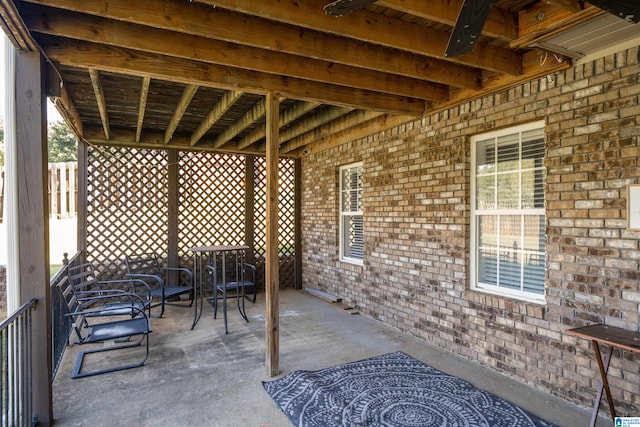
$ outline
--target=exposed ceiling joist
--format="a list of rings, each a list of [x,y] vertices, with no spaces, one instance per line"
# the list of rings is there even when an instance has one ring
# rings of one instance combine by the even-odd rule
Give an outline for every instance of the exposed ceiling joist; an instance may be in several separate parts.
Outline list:
[[[615,42],[617,31],[599,38],[597,16],[606,12],[577,0],[494,0],[481,30],[472,14],[463,21],[474,27],[472,41],[455,36],[466,53],[456,58],[444,57],[452,30],[457,24],[463,0],[380,0],[366,3],[363,9],[338,17],[325,15],[323,8],[327,1],[299,0],[138,0],[133,8],[129,0],[21,0],[17,9],[12,0],[0,0],[0,23],[18,49],[43,51],[61,76],[62,92],[54,94],[56,106],[80,138],[94,143],[155,148],[191,149],[265,154],[265,95],[271,92],[279,95],[281,150],[294,157],[369,134],[380,128],[429,112],[440,111],[569,67],[579,45],[564,41],[563,37],[598,37],[598,46]]]
[[[168,124],[164,136],[163,140],[165,144],[169,143],[175,131],[178,126],[192,99],[199,87],[198,85],[188,84],[185,88],[180,99]]]
[[[446,24],[453,27],[457,21],[458,15],[462,6],[463,0],[378,0],[375,4],[420,17],[427,20]],[[518,35],[518,24],[515,14],[498,7],[493,7],[490,12],[483,29],[483,34],[493,38],[509,41],[515,39]]]
[[[282,144],[281,149],[282,153],[289,153],[314,143],[332,134],[346,130],[383,115],[383,113],[358,110],[345,115],[334,121],[326,126],[318,127],[310,129],[307,132],[289,140]]]
[[[420,115],[425,111],[426,105],[424,101],[412,98],[314,82],[310,82],[297,79],[282,79],[277,76],[193,61],[91,43],[59,38],[54,40],[40,38],[39,42],[50,59],[65,64],[90,68],[99,67],[101,70],[133,75],[148,75],[154,78],[184,83],[230,90],[241,89],[251,93],[262,94],[267,89],[272,89],[289,98],[325,102],[335,105],[386,111],[392,113]]]
[[[294,104],[294,106],[280,114],[280,127],[288,126],[291,123],[311,112],[320,105],[320,103],[314,102],[308,102],[301,101]],[[240,140],[237,145],[241,149],[251,146],[266,137],[266,129],[262,126],[260,126]]]
[[[286,142],[315,128],[331,122],[353,111],[355,109],[342,107],[330,107],[330,108],[320,113],[316,114],[304,121],[280,131],[280,142],[282,143]]]
[[[241,45],[230,45],[230,43],[182,33],[177,34],[170,31],[98,17],[88,18],[78,13],[30,5],[26,5],[24,15],[31,29],[40,33],[80,40],[99,42],[106,45],[172,56],[180,58],[202,61],[209,63],[246,69],[340,85],[438,101],[447,100],[448,92],[446,85],[403,76],[392,76],[386,73],[287,54]]]
[[[265,100],[261,99],[239,120],[230,126],[215,139],[213,143],[215,148],[221,147],[245,129],[254,123],[264,118],[266,114],[266,109]]]
[[[138,142],[140,141],[146,107],[148,93],[151,79],[147,76],[142,78],[142,83],[140,93],[140,100],[139,104],[138,117],[136,127],[136,136],[135,141]]]
[[[99,0],[80,3],[74,0],[30,0],[30,2],[84,13],[88,16],[100,16],[114,20],[133,23],[173,31],[175,35],[188,34],[248,46],[310,58],[322,58],[326,61],[361,68],[461,87],[481,88],[481,73],[477,70],[447,61],[430,58],[424,55],[400,51],[341,37],[336,37],[312,30],[300,28],[201,4],[191,3],[187,5],[179,0],[147,0],[136,2],[136,8],[131,8],[129,0]]]
[[[216,104],[207,115],[190,137],[190,146],[195,146],[211,127],[216,122],[241,98],[244,93],[240,91],[228,91]]]
[[[335,34],[378,45],[437,58],[442,58],[448,44],[449,36],[447,32],[384,16],[364,10],[338,17],[334,17],[318,13],[318,5],[313,2],[302,2],[295,0],[265,0],[258,2],[251,0],[196,0],[202,3],[284,23],[301,25],[307,28],[326,33]],[[521,73],[521,64],[520,55],[512,51],[483,44],[467,55],[449,59],[453,62],[498,72],[516,75]]]
[[[105,136],[107,140],[110,138],[110,131],[109,118],[107,110],[105,94],[104,93],[100,76],[99,70],[90,67],[89,72],[91,83],[94,91],[96,102],[98,107]]]

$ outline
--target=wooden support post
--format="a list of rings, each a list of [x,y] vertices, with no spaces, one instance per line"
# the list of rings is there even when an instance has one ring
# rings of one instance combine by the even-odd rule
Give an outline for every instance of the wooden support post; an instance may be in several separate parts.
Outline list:
[[[33,344],[32,350],[33,360],[33,374],[32,383],[34,414],[40,426],[50,426],[52,419],[52,388],[51,301],[49,281],[49,215],[47,211],[47,172],[48,168],[47,149],[47,128],[45,87],[46,79],[44,62],[38,52],[20,52],[16,53],[15,72],[15,103],[17,121],[13,124],[16,130],[16,160],[17,210],[20,304],[36,298],[38,302],[32,318]]]
[[[178,234],[178,223],[179,225],[178,212],[179,186],[178,182],[179,178],[178,167],[178,151],[174,149],[169,149],[168,152],[168,236],[168,257],[167,261],[169,267],[175,268],[179,267],[179,262],[178,247],[179,243]],[[172,280],[178,280],[178,277],[172,277]]]
[[[82,262],[87,262],[87,235],[88,191],[88,154],[89,148],[86,142],[79,140],[78,143],[78,195],[77,200],[78,204],[77,217],[77,249],[82,252],[80,256]]]
[[[255,264],[255,255],[254,251],[255,243],[254,237],[255,227],[255,207],[254,203],[255,197],[255,156],[246,155],[245,158],[245,245],[249,247],[247,251],[246,258],[251,264]]]
[[[301,245],[302,237],[302,207],[301,209],[302,191],[302,159],[299,158],[295,160],[294,189],[294,199],[295,203],[294,210],[294,230],[295,238],[294,242],[295,246],[294,267],[294,287],[299,290],[302,289],[302,249]]]
[[[266,188],[266,259],[265,263],[266,277],[265,281],[266,299],[266,359],[267,375],[271,377],[279,375],[279,268],[278,245],[278,195],[279,137],[279,95],[270,91],[266,96]]]

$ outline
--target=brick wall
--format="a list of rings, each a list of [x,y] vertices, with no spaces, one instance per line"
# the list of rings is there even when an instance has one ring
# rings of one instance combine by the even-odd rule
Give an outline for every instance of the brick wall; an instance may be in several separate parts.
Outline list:
[[[600,374],[588,342],[564,335],[564,329],[600,321],[638,331],[640,292],[640,233],[626,230],[626,188],[628,183],[640,183],[640,51],[637,47],[431,116],[303,158],[303,287],[315,287],[343,298],[365,314],[532,385],[584,406],[591,406]],[[470,159],[469,136],[530,121],[545,120],[546,144],[547,284],[548,288],[545,306],[470,290],[469,281],[469,229]],[[338,166],[363,161],[365,252],[363,267],[342,263],[338,258]],[[612,391],[620,414],[634,416],[640,413],[640,379],[637,356],[617,353],[610,369]]]

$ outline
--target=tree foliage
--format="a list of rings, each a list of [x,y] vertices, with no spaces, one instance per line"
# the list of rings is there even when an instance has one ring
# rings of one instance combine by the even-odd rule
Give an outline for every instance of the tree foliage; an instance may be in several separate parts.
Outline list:
[[[75,137],[68,127],[64,122],[58,121],[49,125],[48,134],[48,162],[65,162],[77,160],[77,141]],[[4,166],[5,157],[4,148],[4,125],[1,117],[0,120],[0,166]]]
[[[59,121],[50,124],[48,134],[48,158],[49,162],[60,162],[77,161],[77,141],[75,137],[68,127],[64,122]]]

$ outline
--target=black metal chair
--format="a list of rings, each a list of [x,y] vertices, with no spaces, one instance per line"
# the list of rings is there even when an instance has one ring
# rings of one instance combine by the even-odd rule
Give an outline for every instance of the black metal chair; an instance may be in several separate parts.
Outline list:
[[[129,313],[133,315],[138,311],[131,312],[131,301],[121,301],[106,299],[101,297],[108,295],[112,295],[115,299],[118,293],[127,293],[134,294],[140,297],[140,301],[136,299],[133,303],[136,308],[147,312],[147,316],[151,317],[151,307],[152,299],[151,290],[147,283],[138,279],[108,280],[99,280],[97,272],[91,263],[85,263],[68,267],[67,274],[70,281],[73,286],[82,308],[90,308],[94,316],[101,316],[99,307],[104,307],[106,310],[105,314],[109,315],[124,314]]]
[[[149,253],[138,255],[124,257],[127,270],[127,274],[129,278],[142,280],[149,285],[152,298],[157,298],[161,301],[151,306],[161,306],[161,311],[158,317],[162,317],[165,310],[165,304],[170,304],[182,295],[190,295],[190,299],[189,308],[193,302],[194,288],[193,272],[187,268],[173,267],[167,267],[163,266],[163,259],[159,257],[156,253]],[[183,304],[172,304],[177,305],[185,306]]]
[[[215,266],[209,263],[205,268],[209,278],[209,284],[213,290],[213,295],[210,299],[213,305],[214,311],[214,320],[217,316],[218,300],[221,299],[223,304],[223,313],[225,328],[225,333],[228,333],[227,310],[227,298],[236,298],[238,310],[243,318],[248,322],[245,307],[245,300],[248,296],[246,292],[247,289],[252,289],[253,293],[252,303],[255,303],[257,294],[256,275],[256,267],[248,263],[243,263],[234,270],[234,275],[224,278],[218,276]],[[246,272],[251,272],[250,276]]]
[[[76,344],[94,344],[103,343],[101,347],[79,352],[72,374],[72,378],[78,378],[85,377],[139,367],[145,364],[149,354],[149,334],[151,330],[149,318],[143,309],[138,308],[143,302],[139,296],[122,291],[118,291],[100,296],[92,296],[92,302],[100,306],[97,310],[93,310],[82,302],[68,276],[58,283],[57,288],[66,304],[67,314],[73,321],[73,329],[77,338]],[[141,346],[143,340],[146,344],[145,352],[141,359],[131,363],[120,364],[106,368],[96,369],[82,372],[82,368],[86,355],[102,352],[126,349]],[[129,302],[129,308],[123,311],[122,306],[109,309],[106,305],[100,303],[117,297],[118,303]],[[132,342],[132,337],[140,337]]]

